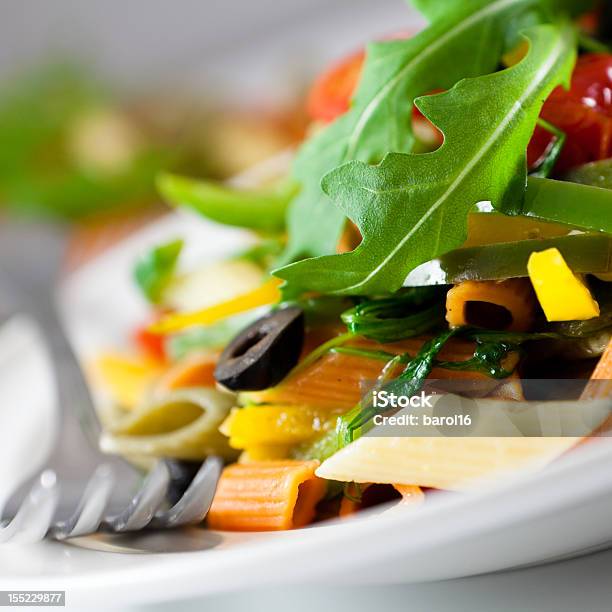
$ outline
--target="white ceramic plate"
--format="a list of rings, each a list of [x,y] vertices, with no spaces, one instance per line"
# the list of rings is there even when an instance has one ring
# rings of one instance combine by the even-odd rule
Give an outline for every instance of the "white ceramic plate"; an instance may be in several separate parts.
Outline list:
[[[152,534],[111,542],[85,538],[73,546],[48,542],[30,547],[0,547],[0,589],[66,588],[72,604],[99,603],[109,606],[120,603],[168,600],[255,586],[305,582],[352,584],[412,582],[458,577],[543,562],[603,547],[612,541],[612,445],[605,440],[571,454],[544,471],[491,489],[461,496],[440,494],[418,510],[394,511],[287,533],[253,534],[225,534],[200,529]],[[158,222],[93,262],[68,281],[61,295],[66,322],[79,353],[86,360],[103,348],[121,345],[136,322],[142,321],[148,309],[132,286],[129,273],[135,256],[153,244],[182,235],[188,240],[187,260],[218,258],[239,248],[249,240],[245,233],[176,214]],[[123,554],[84,548],[103,546],[109,550],[158,551],[147,554]]]

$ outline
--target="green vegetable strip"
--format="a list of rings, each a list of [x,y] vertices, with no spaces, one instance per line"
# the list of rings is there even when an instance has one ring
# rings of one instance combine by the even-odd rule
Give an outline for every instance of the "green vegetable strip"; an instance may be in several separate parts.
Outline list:
[[[164,291],[171,280],[175,270],[183,245],[183,240],[177,240],[154,248],[137,260],[133,272],[134,280],[146,298],[153,304],[157,304],[162,300]]]
[[[557,247],[572,270],[577,273],[602,273],[612,271],[612,238],[603,234],[584,234],[545,239],[536,239],[457,249],[422,265],[411,272],[405,282],[407,286],[454,284],[468,280],[499,280],[527,276],[527,262],[533,252]]]
[[[532,176],[546,178],[550,175],[563,149],[566,139],[566,134],[544,119],[540,118],[537,123],[537,125],[549,132],[555,137],[551,146],[544,159],[536,170],[530,174]]]
[[[563,223],[588,230],[612,233],[612,190],[581,184],[536,177],[530,177],[523,207],[522,214],[544,220]]]
[[[249,191],[227,187],[211,181],[196,180],[169,174],[162,174],[157,181],[158,189],[167,201],[176,206],[185,206],[216,222],[268,232],[276,232],[284,229],[286,208],[297,192],[296,184],[288,181],[278,185],[276,189],[253,191]]]

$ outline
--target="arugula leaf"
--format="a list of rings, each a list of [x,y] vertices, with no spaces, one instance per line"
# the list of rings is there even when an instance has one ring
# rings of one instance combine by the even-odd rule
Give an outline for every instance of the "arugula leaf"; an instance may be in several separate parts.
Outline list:
[[[416,97],[437,89],[449,89],[461,78],[477,76],[493,72],[506,48],[516,40],[517,33],[529,25],[551,20],[551,7],[557,0],[420,0],[417,7],[433,19],[430,26],[412,38],[375,43],[369,46],[362,76],[352,104],[352,109],[303,145],[295,161],[293,175],[303,188],[290,207],[288,215],[289,243],[281,263],[288,264],[301,258],[330,254],[334,252],[345,221],[343,212],[335,207],[321,190],[320,181],[327,172],[347,161],[360,160],[369,163],[378,163],[387,152],[411,152],[415,140],[411,124],[412,104]],[[575,4],[578,0],[563,0]]]
[[[156,247],[152,249],[137,261],[133,272],[134,280],[146,298],[153,304],[157,304],[161,301],[164,291],[171,280],[175,270],[177,262],[183,247],[183,240],[176,240]]]
[[[521,62],[508,69],[482,77],[463,80],[446,93],[418,98],[417,107],[445,134],[445,142],[436,152],[421,155],[390,153],[377,167],[354,161],[337,168],[324,177],[323,188],[358,226],[363,237],[362,243],[351,253],[321,257],[295,263],[274,273],[299,288],[329,293],[350,294],[386,293],[400,288],[407,273],[418,265],[461,245],[466,238],[468,212],[478,201],[489,200],[499,211],[518,214],[524,196],[526,183],[526,149],[544,100],[558,83],[568,83],[576,55],[574,30],[569,24],[536,26],[528,31],[529,52]]]
[[[160,192],[172,205],[189,207],[207,218],[223,224],[270,232],[281,231],[285,225],[286,208],[298,189],[294,182],[284,182],[271,189],[265,190],[250,191],[228,187],[213,181],[196,180],[170,174],[163,174],[158,177],[157,185]]]

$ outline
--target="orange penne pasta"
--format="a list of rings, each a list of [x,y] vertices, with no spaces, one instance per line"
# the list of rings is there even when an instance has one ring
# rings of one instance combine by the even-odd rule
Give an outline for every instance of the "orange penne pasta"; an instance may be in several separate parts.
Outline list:
[[[275,388],[246,394],[250,402],[257,403],[292,404],[309,405],[331,410],[336,409],[347,410],[355,406],[360,400],[364,391],[364,385],[370,384],[380,375],[385,364],[377,359],[339,353],[329,353],[314,363],[288,378]],[[426,339],[421,337],[390,344],[381,344],[367,340],[350,341],[349,346],[385,351],[396,354],[408,353],[415,356]],[[461,361],[469,359],[473,355],[474,343],[458,340],[450,340],[439,355],[441,359],[451,361]],[[488,376],[470,371],[459,371],[434,368],[431,374],[430,379],[478,379],[487,380]],[[503,381],[492,381],[492,391],[502,385]],[[520,390],[513,389],[512,398],[521,399]]]
[[[526,279],[518,278],[501,281],[465,281],[456,285],[447,293],[446,308],[446,319],[452,327],[472,324],[477,325],[485,324],[496,329],[507,329],[513,331],[527,331],[533,324],[536,303],[531,283]]]
[[[396,490],[402,497],[401,504],[418,504],[423,503],[425,499],[425,495],[423,491],[420,487],[416,485],[412,485],[394,484],[393,486]]]
[[[404,504],[420,503],[424,501],[424,494],[421,488],[415,485],[387,484],[367,483],[358,485],[352,483],[348,485],[348,490],[343,497],[340,503],[339,514],[339,518],[345,518],[353,515],[359,511],[382,503],[386,503],[394,501]]]
[[[162,390],[172,390],[199,386],[208,387],[214,387],[216,383],[214,377],[214,371],[216,364],[216,356],[206,353],[198,353],[189,355],[178,362],[160,377],[157,384],[157,389]]]
[[[207,520],[210,528],[233,531],[262,531],[283,530],[305,526],[315,518],[315,508],[326,492],[326,482],[316,477],[314,473],[319,461],[307,461],[279,460],[229,465],[225,468],[220,479]]]

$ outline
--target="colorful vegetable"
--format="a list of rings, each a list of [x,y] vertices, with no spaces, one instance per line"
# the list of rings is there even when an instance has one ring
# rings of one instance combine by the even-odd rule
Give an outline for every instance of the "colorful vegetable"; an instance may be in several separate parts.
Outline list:
[[[287,447],[307,441],[319,434],[334,427],[334,416],[340,415],[341,410],[317,407],[294,405],[250,405],[233,409],[221,427],[221,432],[228,436],[230,445],[234,448],[245,449],[249,452],[251,448],[270,447]]]
[[[584,281],[574,274],[558,250],[553,248],[533,253],[530,257],[528,264],[529,275],[538,299],[548,321],[588,320],[600,315],[599,306],[592,296]]]
[[[210,325],[227,318],[262,306],[274,304],[280,301],[281,295],[279,289],[280,282],[276,279],[271,279],[257,288],[238,296],[195,312],[172,314],[162,318],[151,326],[150,330],[155,333],[166,334],[177,332],[187,328],[202,325]]]
[[[307,110],[312,119],[322,121],[327,123],[332,121],[349,110],[350,101],[358,83],[365,59],[365,51],[358,51],[335,64],[315,81],[309,93],[307,103]]]
[[[172,280],[183,245],[183,240],[177,240],[155,247],[138,259],[134,269],[134,278],[137,285],[148,300],[154,304],[158,304],[162,300],[164,292]]]
[[[161,364],[165,363],[167,359],[164,337],[149,331],[149,324],[136,328],[133,337],[136,345],[144,355],[159,362]]]
[[[287,281],[291,291],[317,290],[326,293],[351,294],[368,294],[398,290],[409,271],[420,264],[461,245],[467,234],[467,216],[472,206],[486,197],[499,211],[515,211],[524,193],[524,152],[536,122],[541,102],[556,85],[568,78],[575,56],[573,29],[568,26],[539,26],[529,30],[530,52],[519,64],[505,70],[482,77],[463,80],[447,92],[418,99],[417,106],[445,135],[445,145],[428,155],[388,154],[377,167],[360,162],[351,162],[327,174],[322,181],[323,188],[360,229],[363,239],[356,251],[298,262],[276,271],[276,275]],[[470,112],[470,137],[465,139],[465,115]]]
[[[543,178],[529,177],[528,186],[522,210],[522,214],[546,221],[563,223],[586,230],[604,232],[612,234],[612,191],[593,186]]]
[[[208,526],[214,529],[234,531],[266,531],[290,529],[303,526],[311,522],[315,516],[316,504],[323,498],[327,486],[325,482],[314,475],[318,462],[285,460],[231,465],[225,468],[220,479],[212,505],[207,517]]]
[[[211,181],[196,180],[163,173],[157,180],[158,190],[168,202],[176,206],[187,207],[212,220],[227,225],[243,227],[266,232],[278,232],[284,228],[286,208],[298,190],[295,183],[287,181],[267,190],[251,191],[224,186]]]
[[[446,319],[451,327],[470,325],[489,329],[519,331],[527,331],[532,327],[535,316],[535,302],[532,290],[527,279],[510,279],[502,281],[466,281],[457,285],[448,291],[446,302]]]
[[[94,372],[115,403],[123,409],[133,409],[140,404],[145,395],[164,370],[159,361],[148,358],[134,357],[111,353],[104,353],[96,358],[93,368]]]
[[[537,239],[458,249],[420,266],[411,272],[405,282],[407,286],[460,283],[466,281],[482,281],[499,280],[528,276],[527,263],[531,254],[535,251],[555,248],[560,251],[570,267],[577,273],[604,273],[612,270],[612,238],[602,234],[583,234],[566,236],[541,240]]]
[[[464,248],[517,241],[554,238],[568,235],[573,228],[565,224],[542,221],[520,215],[510,216],[491,211],[487,212],[471,211],[468,216],[468,237],[461,247]]]
[[[279,309],[257,320],[239,334],[224,350],[220,357],[214,373],[217,382],[227,388],[236,391],[260,390],[277,385],[297,363],[302,350],[304,339],[304,312],[295,306]]]

